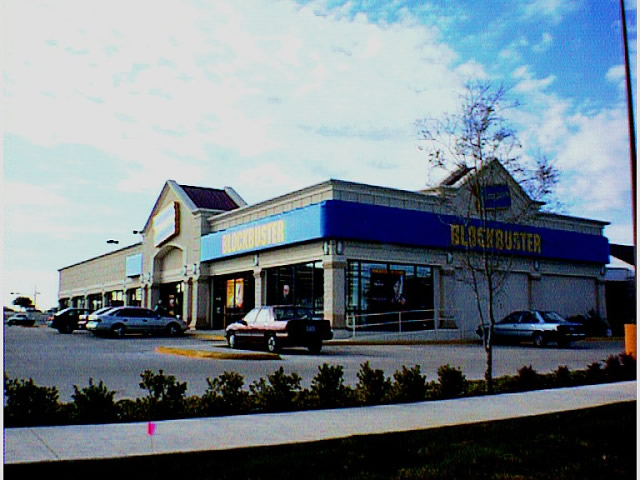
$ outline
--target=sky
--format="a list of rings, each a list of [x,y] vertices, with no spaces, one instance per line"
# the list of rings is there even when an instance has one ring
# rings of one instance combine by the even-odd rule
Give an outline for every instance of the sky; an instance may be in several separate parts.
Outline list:
[[[633,243],[628,132],[619,0],[356,1],[328,0],[159,1],[5,0],[0,7],[2,90],[2,298],[8,306],[18,294],[36,298],[38,307],[45,309],[57,305],[58,269],[139,241],[133,230],[142,229],[166,180],[215,188],[231,186],[250,204],[333,178],[410,190],[419,190],[434,181],[415,123],[422,118],[439,118],[456,110],[464,84],[475,79],[509,87],[509,94],[522,105],[509,115],[527,153],[542,152],[561,172],[555,193],[560,213],[610,222],[604,231],[611,243]],[[636,84],[636,2],[627,0],[627,20],[634,89]]]

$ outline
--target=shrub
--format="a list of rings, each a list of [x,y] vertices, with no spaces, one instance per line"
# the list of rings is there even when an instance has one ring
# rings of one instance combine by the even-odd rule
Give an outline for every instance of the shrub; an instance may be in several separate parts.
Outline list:
[[[438,382],[437,389],[438,395],[442,398],[453,398],[461,396],[465,394],[467,389],[467,380],[460,368],[454,368],[447,364],[439,367],[438,372]]]
[[[540,374],[531,366],[524,366],[518,370],[518,375],[514,377],[514,386],[517,391],[521,391],[534,390],[541,387],[542,383],[542,378]]]
[[[573,384],[572,377],[571,373],[567,365],[563,366],[559,366],[553,373],[553,380],[555,385],[559,387],[565,387],[569,386]]]
[[[207,378],[208,387],[201,399],[201,407],[204,414],[220,415],[242,413],[248,409],[249,405],[249,391],[243,390],[244,382],[244,377],[238,373],[232,372],[225,372],[218,377],[212,380]]]
[[[50,425],[58,424],[65,421],[59,402],[59,393],[57,387],[42,387],[35,385],[34,380],[8,379],[5,375],[5,383],[4,388],[5,398],[4,419],[6,427],[21,426]]]
[[[604,376],[601,362],[595,362],[588,365],[586,371],[586,382],[591,384],[601,382]]]
[[[171,375],[165,375],[161,368],[157,375],[150,370],[146,370],[141,374],[142,382],[139,384],[141,388],[147,390],[147,395],[142,400],[145,409],[149,420],[178,418],[184,415],[186,411],[186,406],[185,395],[187,388],[186,382],[184,383],[177,382],[175,376]]]
[[[383,402],[388,395],[391,387],[391,381],[385,377],[384,372],[379,369],[373,370],[368,361],[361,365],[359,372],[357,374],[358,382],[356,385],[356,396],[359,401],[366,405],[378,404]]]
[[[298,374],[294,373],[290,375],[285,374],[283,366],[267,377],[267,381],[263,378],[250,385],[251,399],[254,408],[260,411],[284,411],[294,409],[296,405],[296,398],[301,388],[301,378]]]
[[[341,365],[332,366],[326,363],[318,367],[318,374],[313,378],[309,395],[310,406],[317,408],[332,408],[345,406],[349,404],[352,397],[352,390],[344,384],[344,371]]]
[[[425,400],[427,392],[426,376],[422,375],[420,369],[420,365],[416,365],[410,369],[403,365],[402,370],[396,371],[393,376],[394,380],[391,391],[391,396],[394,401],[403,402],[413,402]]]
[[[631,355],[624,353],[619,355],[619,358],[621,370],[620,373],[621,375],[620,380],[635,380],[637,377],[637,362],[635,358]]]
[[[74,390],[72,408],[72,415],[75,421],[82,423],[111,423],[117,419],[117,408],[114,399],[116,391],[109,391],[101,380],[97,386],[90,377],[88,387],[81,389],[74,385]]]

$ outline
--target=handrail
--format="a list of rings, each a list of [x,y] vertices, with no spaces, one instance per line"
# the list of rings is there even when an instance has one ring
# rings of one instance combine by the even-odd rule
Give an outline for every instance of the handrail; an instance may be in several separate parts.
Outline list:
[[[359,329],[369,329],[377,327],[388,327],[397,323],[397,332],[402,334],[404,325],[410,324],[416,324],[420,323],[424,324],[434,323],[432,328],[427,327],[422,330],[456,330],[460,328],[455,318],[459,316],[460,310],[440,310],[428,309],[426,310],[408,310],[400,311],[380,312],[364,314],[347,314],[346,321],[346,327],[352,330],[352,338],[356,338],[356,331]],[[371,323],[368,319],[373,319],[381,317],[391,318],[390,317],[398,316],[396,320],[388,320],[383,322]],[[407,316],[412,317],[417,314],[425,313],[424,318],[412,319],[406,319]]]

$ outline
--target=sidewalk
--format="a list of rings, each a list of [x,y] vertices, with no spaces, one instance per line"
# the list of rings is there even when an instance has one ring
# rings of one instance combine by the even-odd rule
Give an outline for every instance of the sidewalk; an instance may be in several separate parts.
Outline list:
[[[342,438],[351,436],[420,430],[444,426],[482,422],[566,411],[636,400],[637,394],[637,382],[627,382],[512,394],[406,404],[355,408],[165,421],[155,422],[157,427],[153,438],[147,434],[147,423],[140,423],[4,429],[4,464],[17,464],[88,459],[102,459],[184,452],[197,452],[259,446],[270,446]]]

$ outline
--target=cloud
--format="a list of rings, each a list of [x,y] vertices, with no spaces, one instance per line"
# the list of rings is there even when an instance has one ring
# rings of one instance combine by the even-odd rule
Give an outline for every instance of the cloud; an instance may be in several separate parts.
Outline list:
[[[625,67],[622,63],[621,65],[617,65],[612,67],[607,71],[606,76],[606,80],[618,86],[621,90],[625,90]]]
[[[521,9],[522,7],[523,16],[528,19],[539,18],[550,21],[556,24],[563,20],[565,15],[576,10],[578,8],[580,8],[580,2],[572,0],[527,0],[522,3]]]
[[[550,48],[553,43],[553,39],[552,35],[547,32],[544,32],[539,42],[532,46],[532,50],[536,53],[541,53],[546,52]]]

